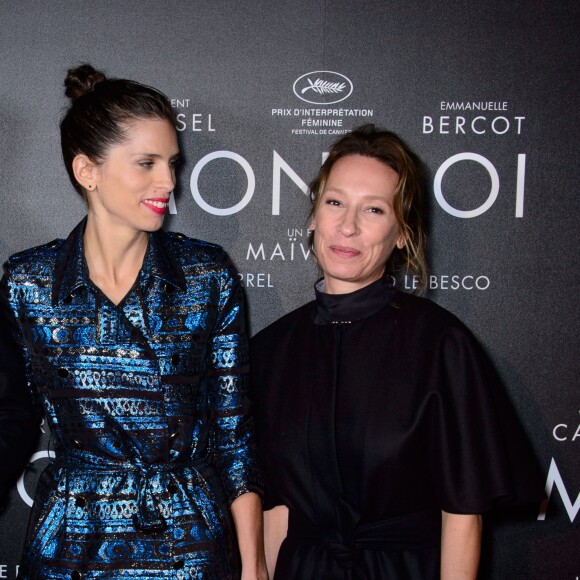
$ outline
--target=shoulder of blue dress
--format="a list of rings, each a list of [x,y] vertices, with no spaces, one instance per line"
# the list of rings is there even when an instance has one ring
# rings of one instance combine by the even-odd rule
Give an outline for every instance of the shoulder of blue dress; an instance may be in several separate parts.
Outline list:
[[[165,231],[158,232],[162,237],[163,242],[176,252],[173,256],[183,261],[189,262],[193,257],[198,261],[209,261],[207,262],[223,261],[228,257],[222,247],[216,244],[209,242],[189,237],[181,233]]]
[[[58,252],[65,240],[63,239],[56,239],[48,243],[27,249],[10,256],[4,265],[4,267],[14,274],[37,274],[42,272],[49,268],[53,269]]]

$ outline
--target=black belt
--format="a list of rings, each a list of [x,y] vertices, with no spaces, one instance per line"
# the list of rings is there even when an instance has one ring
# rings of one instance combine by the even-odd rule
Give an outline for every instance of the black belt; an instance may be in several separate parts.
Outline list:
[[[371,550],[390,552],[425,549],[438,547],[440,543],[441,525],[440,512],[436,510],[429,510],[406,514],[368,523],[361,523],[355,514],[350,513],[345,517],[340,517],[340,513],[345,511],[342,505],[338,512],[342,525],[332,526],[317,525],[308,518],[295,510],[290,510],[287,542],[292,546],[308,545],[315,546],[321,558],[321,552],[327,552],[343,570],[351,570],[356,578],[367,579],[366,573],[358,568],[363,551]]]

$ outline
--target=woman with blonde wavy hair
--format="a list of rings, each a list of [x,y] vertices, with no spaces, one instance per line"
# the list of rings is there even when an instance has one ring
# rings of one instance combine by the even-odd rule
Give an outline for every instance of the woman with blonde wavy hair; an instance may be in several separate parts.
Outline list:
[[[399,137],[370,125],[351,132],[335,143],[311,188],[312,209],[310,226],[313,250],[323,276],[315,288],[315,300],[282,317],[252,339],[252,389],[265,490],[266,558],[275,580],[475,579],[478,567],[481,531],[481,513],[501,503],[514,504],[542,498],[542,482],[529,449],[488,360],[473,336],[457,318],[431,301],[396,290],[395,283],[400,272],[414,275],[419,289],[426,279],[421,172],[419,161]]]

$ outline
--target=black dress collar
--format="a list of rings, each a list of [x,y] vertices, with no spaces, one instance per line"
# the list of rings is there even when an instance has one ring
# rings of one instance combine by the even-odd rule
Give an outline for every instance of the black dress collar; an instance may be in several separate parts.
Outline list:
[[[370,317],[392,301],[394,290],[394,284],[391,275],[384,275],[382,278],[360,289],[348,294],[328,294],[323,291],[323,281],[318,282],[315,287],[316,298],[314,314],[314,323],[322,325],[347,323]]]

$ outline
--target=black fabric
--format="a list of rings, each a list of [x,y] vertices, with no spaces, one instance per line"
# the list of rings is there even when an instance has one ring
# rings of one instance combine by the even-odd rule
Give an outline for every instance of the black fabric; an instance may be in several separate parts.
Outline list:
[[[337,501],[337,520],[341,526],[332,528],[321,527],[304,517],[300,512],[292,510],[289,514],[289,534],[282,548],[278,567],[286,578],[344,578],[345,576],[363,580],[373,580],[378,577],[371,574],[372,567],[360,564],[366,553],[382,551],[391,553],[391,557],[399,557],[398,552],[418,551],[431,552],[433,557],[424,559],[437,569],[438,565],[437,548],[437,537],[440,531],[441,521],[438,513],[431,510],[398,516],[368,523],[360,523],[360,515],[354,507],[342,498]],[[308,545],[313,549],[313,553],[303,561],[299,558],[292,557],[295,552]],[[321,567],[324,571],[322,576],[318,573]],[[288,557],[287,563],[285,557],[286,553]]]
[[[0,505],[5,500],[8,492],[24,468],[27,460],[32,455],[40,435],[40,421],[42,413],[31,397],[29,389],[25,388],[26,383],[25,364],[20,347],[11,338],[16,335],[21,338],[15,321],[5,299],[8,291],[4,279],[0,283],[0,400],[3,404],[0,408],[0,455],[3,459],[0,471]]]
[[[429,301],[400,293],[378,281],[365,290],[389,295],[385,305],[364,319],[357,308],[351,321],[346,313],[353,295],[331,296],[332,309],[324,299],[304,305],[261,332],[252,341],[252,384],[262,465],[266,487],[265,509],[284,504],[303,521],[311,521],[314,530],[326,530],[319,542],[313,541],[314,533],[301,543],[291,520],[289,534],[280,551],[275,580],[387,578],[428,580],[439,576],[440,510],[456,513],[481,513],[499,504],[518,504],[542,499],[543,482],[523,433],[485,354],[467,329],[453,315]],[[427,545],[421,548],[410,542],[407,550],[358,546],[354,566],[343,567],[333,554],[344,553],[335,544],[331,550],[320,548],[330,537],[341,538],[344,546],[351,550],[354,529],[419,512],[430,514]],[[357,518],[344,518],[344,503]],[[417,536],[423,538],[426,530],[417,525]],[[337,320],[332,320],[332,311],[340,312]],[[376,295],[368,303],[376,304]]]
[[[374,283],[348,294],[329,294],[324,292],[324,284],[322,280],[315,286],[316,306],[313,319],[316,324],[321,324],[350,322],[367,318],[391,302],[395,292],[392,277],[384,276]]]

